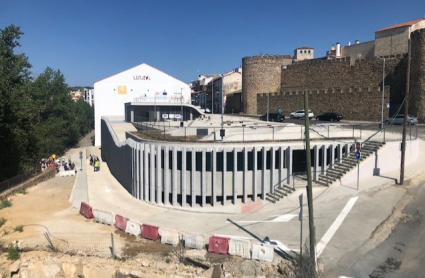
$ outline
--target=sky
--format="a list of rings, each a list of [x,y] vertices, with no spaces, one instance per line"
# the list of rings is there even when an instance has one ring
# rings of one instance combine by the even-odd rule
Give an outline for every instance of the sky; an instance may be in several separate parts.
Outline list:
[[[314,47],[315,57],[321,57],[339,41],[343,47],[358,40],[364,42],[374,40],[375,31],[394,24],[425,17],[425,1],[421,0],[390,1],[386,0],[334,1],[307,0],[303,1],[273,0],[254,1],[250,0],[123,0],[119,1],[77,0],[36,0],[0,0],[0,30],[12,24],[20,27],[23,34],[17,53],[25,53],[32,65],[32,71],[35,77],[49,67],[62,72],[69,86],[92,86],[97,81],[142,63],[146,63],[187,83],[202,75],[223,73],[241,65],[243,57],[266,54],[293,56],[295,47]]]

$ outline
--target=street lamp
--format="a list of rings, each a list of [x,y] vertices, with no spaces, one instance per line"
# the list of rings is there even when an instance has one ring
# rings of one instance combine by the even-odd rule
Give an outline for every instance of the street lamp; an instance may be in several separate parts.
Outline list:
[[[212,81],[212,109],[211,112],[213,116],[214,110],[214,81]]]

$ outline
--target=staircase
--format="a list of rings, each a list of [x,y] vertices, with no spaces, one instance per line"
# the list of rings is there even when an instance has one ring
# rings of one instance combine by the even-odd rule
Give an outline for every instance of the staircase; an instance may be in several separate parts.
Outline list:
[[[285,197],[289,195],[293,192],[295,191],[295,189],[291,187],[284,185],[281,187],[277,187],[274,189],[274,193],[267,193],[266,196],[266,200],[268,200],[270,202],[275,203],[279,201],[280,199]]]
[[[349,153],[348,157],[343,158],[340,163],[336,163],[332,168],[328,168],[325,175],[319,175],[318,181],[314,181],[318,184],[326,186],[330,186],[332,184],[336,181],[341,179],[346,173],[350,172],[353,168],[357,166],[357,160],[355,154],[355,150]],[[382,142],[377,142],[367,141],[363,142],[361,150],[361,157],[359,161],[360,163],[368,157],[373,154],[382,147],[386,143]]]

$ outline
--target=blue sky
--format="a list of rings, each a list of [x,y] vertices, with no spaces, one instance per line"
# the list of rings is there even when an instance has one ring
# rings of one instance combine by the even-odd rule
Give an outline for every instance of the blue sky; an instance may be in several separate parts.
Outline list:
[[[0,29],[12,24],[20,27],[24,34],[18,51],[26,54],[33,66],[32,73],[39,74],[49,67],[61,70],[70,86],[93,86],[94,82],[139,64],[146,63],[185,82],[196,79],[199,74],[222,73],[239,66],[243,57],[264,54],[280,54],[293,56],[293,50],[298,47],[306,46],[315,48],[315,57],[324,56],[326,51],[338,41],[344,46],[357,40],[361,42],[373,40],[375,31],[393,24],[425,17],[425,2],[421,0],[387,1],[380,0],[364,1],[285,1],[218,0],[214,1],[192,0],[85,1],[47,1],[0,0]]]

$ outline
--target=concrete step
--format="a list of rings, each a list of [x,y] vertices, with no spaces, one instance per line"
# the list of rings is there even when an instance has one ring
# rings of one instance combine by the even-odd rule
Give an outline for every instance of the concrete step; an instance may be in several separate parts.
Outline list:
[[[285,196],[286,196],[292,192],[290,192],[285,190],[281,188],[275,188],[275,192],[282,194]]]
[[[323,186],[330,186],[330,184],[322,181],[318,181],[314,182],[316,183]]]
[[[338,179],[336,178],[331,176],[325,175],[319,175],[319,180],[332,181],[334,181]]]

